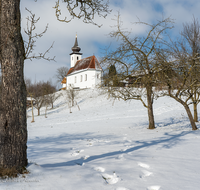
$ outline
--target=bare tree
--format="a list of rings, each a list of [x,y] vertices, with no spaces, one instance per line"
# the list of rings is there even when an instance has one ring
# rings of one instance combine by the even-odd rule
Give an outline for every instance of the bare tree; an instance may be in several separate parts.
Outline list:
[[[193,103],[194,121],[198,123],[198,119],[197,106],[200,100],[200,81],[199,77],[200,73],[199,61],[200,53],[200,25],[198,19],[194,18],[193,19],[192,23],[187,23],[183,25],[183,30],[181,34],[183,38],[184,42],[182,45],[183,48],[185,52],[183,53],[187,54],[188,57],[191,57],[192,61],[195,62],[194,65],[192,72],[192,74],[190,78],[190,82],[191,84],[195,82],[194,86],[193,84],[191,90],[188,95],[190,96],[191,94],[192,105]]]
[[[199,62],[195,61],[195,60],[200,58],[200,57],[193,56],[189,55],[187,51],[185,51],[185,46],[183,46],[183,43],[179,40],[176,44],[175,42],[170,46],[168,55],[171,55],[165,58],[165,61],[160,62],[160,67],[162,67],[161,72],[162,78],[160,78],[160,79],[165,87],[165,89],[162,94],[170,97],[174,99],[178,102],[184,107],[189,119],[191,124],[192,130],[197,130],[197,128],[194,119],[190,110],[189,106],[192,102],[190,101],[196,92],[194,90],[198,84],[200,80],[193,80],[193,75],[195,74],[196,70],[200,65]]]
[[[57,94],[54,92],[55,93],[51,93],[46,96],[48,96],[49,104],[51,105],[51,109],[55,108],[54,107],[54,102],[63,95],[62,94],[62,93]]]
[[[46,83],[43,83],[43,94],[45,95],[44,99],[45,97],[45,103],[46,101],[48,105],[51,105],[52,110],[53,108],[54,103],[61,95],[62,97],[62,93],[58,93],[57,95],[56,90],[56,88],[52,83],[51,81],[47,81]]]
[[[65,78],[69,70],[68,67],[61,67],[57,69],[56,72],[55,76],[57,80],[58,83],[61,83],[64,78],[64,76]]]
[[[62,22],[70,22],[73,18],[83,19],[83,22],[87,23],[91,23],[100,27],[101,25],[96,24],[93,20],[95,15],[97,15],[100,17],[104,17],[104,18],[112,11],[110,10],[109,9],[109,1],[105,0],[64,0],[64,2],[62,2],[67,4],[67,9],[69,12],[69,17],[71,18],[64,17],[62,20],[60,17],[61,15],[60,0],[57,0],[54,9],[55,7],[56,15],[57,19]]]
[[[38,115],[40,115],[40,109],[44,106],[45,102],[44,93],[42,86],[42,82],[38,82],[40,83],[33,84],[30,88],[29,91],[32,95],[32,98],[33,96],[35,102],[34,106],[38,111]]]
[[[75,99],[76,99],[77,95],[78,95],[78,91],[75,90],[71,84],[66,91],[66,99],[68,103],[70,109],[70,113],[73,113],[71,111],[71,107],[74,107],[72,106],[77,105],[79,110],[80,110],[80,109]]]
[[[151,25],[147,23],[142,22],[138,22],[135,24],[143,24],[149,28],[148,33],[143,37],[139,37],[131,38],[131,33],[123,30],[122,28],[122,24],[119,14],[117,18],[117,23],[116,30],[110,33],[110,37],[111,37],[119,41],[119,45],[117,49],[113,51],[108,51],[104,60],[106,61],[108,68],[114,64],[116,68],[118,73],[115,77],[115,80],[127,87],[119,87],[117,88],[108,82],[109,86],[109,92],[114,98],[118,98],[122,99],[126,101],[131,99],[140,100],[145,107],[146,107],[148,111],[149,125],[149,129],[154,129],[155,127],[154,117],[153,110],[153,103],[155,96],[153,89],[157,84],[157,74],[159,70],[159,66],[157,63],[157,59],[158,55],[162,52],[163,46],[163,41],[167,30],[172,28],[172,20],[169,18],[159,21],[155,24]],[[110,80],[109,76],[107,80]],[[110,79],[113,80],[113,78]]]
[[[56,87],[49,81],[45,82],[39,82],[34,84],[30,84],[29,87],[27,85],[27,91],[31,94],[34,99],[34,106],[38,111],[38,115],[40,115],[40,109],[44,106],[46,106],[46,109],[50,104],[53,109],[53,104],[57,98],[58,99],[60,96],[60,94],[56,95],[55,93],[56,91]]]

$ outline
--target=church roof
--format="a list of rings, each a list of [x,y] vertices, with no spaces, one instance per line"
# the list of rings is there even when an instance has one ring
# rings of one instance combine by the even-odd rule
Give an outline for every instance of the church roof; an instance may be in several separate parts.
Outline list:
[[[102,69],[98,61],[95,56],[90,56],[92,57],[88,57],[80,60],[76,62],[75,66],[71,68],[70,69],[67,74],[68,75],[74,72],[79,71],[85,69],[91,69],[102,70]]]

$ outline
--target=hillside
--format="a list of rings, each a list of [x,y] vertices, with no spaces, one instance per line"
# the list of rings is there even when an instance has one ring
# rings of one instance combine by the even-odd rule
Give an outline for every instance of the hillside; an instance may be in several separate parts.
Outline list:
[[[200,140],[200,130],[192,131],[188,118],[182,106],[173,100],[167,97],[160,98],[154,102],[154,110],[156,126],[156,130],[148,130],[148,120],[147,111],[140,101],[127,101],[108,99],[108,96],[103,91],[95,90],[83,90],[79,92],[77,100],[80,110],[76,107],[72,107],[72,113],[70,113],[65,96],[60,97],[55,103],[54,109],[48,111],[47,118],[44,117],[44,109],[41,110],[41,116],[36,116],[37,110],[34,110],[35,114],[35,122],[31,124],[31,117],[27,119],[28,129],[28,158],[29,162],[28,169],[30,172],[28,175],[13,179],[0,180],[0,190],[87,190],[181,190],[185,189],[190,190],[199,190],[200,168],[200,148],[199,144]],[[31,110],[30,108],[27,115],[31,116]],[[200,127],[199,122],[196,127]]]

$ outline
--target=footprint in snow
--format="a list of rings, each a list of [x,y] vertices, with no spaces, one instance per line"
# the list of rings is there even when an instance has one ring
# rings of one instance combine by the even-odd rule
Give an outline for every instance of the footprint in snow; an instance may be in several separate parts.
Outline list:
[[[148,189],[146,190],[159,190],[160,188],[160,186],[151,186],[146,188]]]
[[[143,168],[148,169],[150,168],[150,166],[144,163],[139,162],[138,165]]]
[[[117,176],[115,172],[114,171],[113,175],[111,175],[104,173],[102,174],[102,178],[109,184],[114,184],[118,182],[120,180]]]
[[[93,143],[89,143],[89,144],[86,145],[88,146],[93,146]]]
[[[72,156],[77,156],[82,152],[85,150],[77,150],[79,151],[75,151],[75,152],[70,155]]]
[[[105,170],[105,168],[101,167],[96,167],[93,169],[100,172],[104,172]]]
[[[91,156],[87,155],[85,156],[83,156],[82,159],[85,160],[89,158]]]
[[[120,160],[124,159],[124,155],[122,154],[118,156],[117,155],[116,159]]]
[[[127,150],[126,148],[122,149],[121,148],[121,152],[123,152]]]
[[[144,178],[149,176],[153,174],[153,173],[145,170],[141,171],[143,172],[143,175],[140,176],[140,178]]]

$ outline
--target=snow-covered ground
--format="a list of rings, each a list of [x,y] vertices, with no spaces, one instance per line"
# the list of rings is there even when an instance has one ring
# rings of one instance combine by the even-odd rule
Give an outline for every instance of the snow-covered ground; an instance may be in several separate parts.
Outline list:
[[[64,96],[56,101],[54,109],[48,111],[48,117],[44,118],[44,109],[41,110],[41,116],[35,116],[35,122],[31,124],[31,117],[27,119],[28,129],[28,158],[29,162],[28,169],[30,173],[15,179],[0,180],[0,190],[110,190],[200,190],[200,130],[192,131],[188,118],[182,106],[173,100],[167,97],[160,98],[154,102],[154,110],[156,125],[156,130],[147,130],[148,122],[147,111],[140,101],[113,101],[113,99],[108,99],[107,95],[98,90],[84,90],[79,93],[77,101],[81,111],[76,107],[72,108],[72,113],[69,113],[68,105]],[[28,115],[31,116],[31,109],[28,109]],[[199,122],[196,126],[200,127]]]

